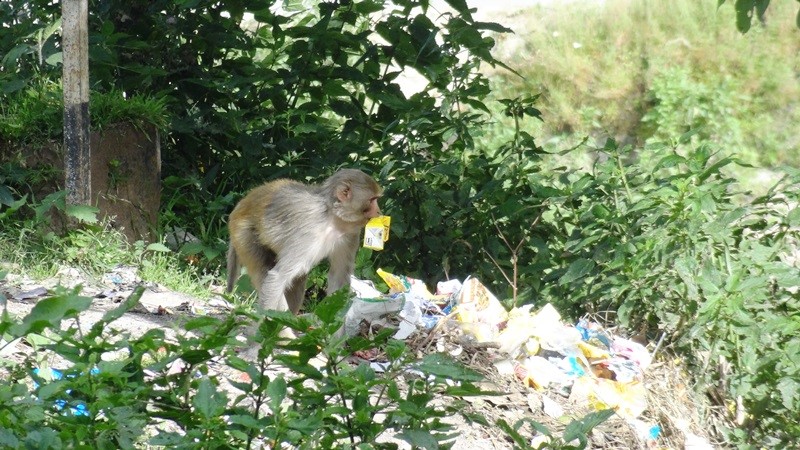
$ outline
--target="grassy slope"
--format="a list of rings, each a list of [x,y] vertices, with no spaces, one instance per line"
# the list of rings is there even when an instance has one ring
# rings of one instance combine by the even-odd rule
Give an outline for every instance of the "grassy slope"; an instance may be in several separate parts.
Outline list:
[[[501,37],[509,54],[504,55],[525,78],[521,79],[503,72],[494,74],[501,80],[497,84],[503,96],[516,96],[521,92],[542,93],[541,107],[546,118],[537,135],[575,142],[573,136],[614,137],[620,141],[640,144],[655,140],[673,139],[692,128],[702,127],[701,139],[713,142],[753,163],[770,166],[800,163],[800,134],[795,132],[800,119],[800,33],[794,24],[797,4],[793,2],[773,2],[769,9],[766,27],[754,26],[746,36],[737,32],[732,7],[727,4],[717,10],[715,1],[678,0],[667,2],[651,0],[609,0],[600,4],[570,3],[559,8],[536,8],[522,12],[511,19],[517,35]]]

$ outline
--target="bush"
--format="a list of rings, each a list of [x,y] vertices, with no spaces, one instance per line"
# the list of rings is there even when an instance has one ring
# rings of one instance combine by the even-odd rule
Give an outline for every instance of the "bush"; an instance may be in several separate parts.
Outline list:
[[[541,214],[541,227],[547,229],[546,252],[539,252],[533,263],[543,277],[533,297],[540,301],[549,301],[577,315],[586,310],[601,313],[617,312],[619,322],[637,330],[648,330],[652,337],[666,337],[667,344],[694,363],[695,373],[704,388],[715,391],[729,407],[737,397],[744,401],[745,423],[729,437],[731,441],[769,447],[789,445],[797,436],[790,412],[798,403],[798,340],[796,319],[800,305],[797,247],[800,242],[800,173],[795,171],[762,196],[753,197],[735,190],[735,183],[723,171],[737,160],[713,154],[704,144],[683,155],[668,146],[647,149],[656,157],[653,168],[624,162],[631,157],[631,149],[621,149],[609,141],[591,172],[569,172],[551,177],[541,189],[551,192]],[[711,370],[722,359],[731,372]]]
[[[56,296],[39,301],[28,316],[19,321],[4,314],[0,326],[6,344],[20,337],[38,351],[28,352],[21,363],[3,360],[5,382],[0,387],[0,440],[5,448],[131,448],[145,444],[173,448],[249,448],[288,445],[310,448],[394,448],[394,443],[379,444],[379,437],[392,435],[417,447],[431,448],[453,437],[443,419],[464,407],[455,397],[445,402],[431,403],[435,396],[464,396],[480,392],[472,385],[482,377],[437,354],[414,361],[402,342],[389,340],[392,330],[385,330],[371,339],[353,339],[347,351],[341,338],[334,337],[342,321],[336,316],[348,299],[342,294],[328,298],[310,319],[272,313],[260,326],[258,338],[263,344],[255,364],[237,357],[240,313],[225,318],[201,317],[187,320],[182,327],[186,332],[169,339],[163,328],[154,328],[137,337],[115,329],[115,322],[139,301],[141,287],[120,306],[105,313],[101,320],[82,330],[74,326],[61,331],[60,324],[88,308],[93,299],[79,295],[79,289],[59,291]],[[378,346],[384,349],[389,360],[385,373],[379,375],[366,363],[354,368],[343,362],[349,351]],[[284,344],[276,344],[283,325],[307,331],[302,337]],[[52,372],[47,362],[53,356],[64,365],[59,372]],[[245,378],[225,377],[226,369],[248,374]],[[319,369],[308,361],[316,356],[325,361]],[[280,367],[291,369],[291,375],[284,375]]]
[[[498,24],[475,21],[463,2],[447,2],[454,9],[432,21],[427,14],[428,2],[398,1],[285,2],[284,9],[239,2],[197,1],[189,9],[183,1],[161,0],[147,3],[114,0],[92,10],[89,18],[90,66],[95,92],[123,92],[129,97],[155,98],[166,107],[170,122],[162,153],[171,209],[166,211],[170,223],[203,238],[203,248],[190,248],[188,252],[218,259],[220,242],[227,241],[223,218],[227,210],[198,208],[171,190],[173,186],[189,186],[203,202],[228,207],[245,191],[266,180],[285,176],[309,182],[322,180],[344,164],[380,175],[380,181],[406,180],[415,182],[442,162],[472,146],[474,130],[478,130],[488,108],[482,102],[489,91],[487,78],[478,71],[481,64],[504,66],[489,53],[495,42],[488,34],[509,31]],[[0,40],[12,49],[3,59],[2,99],[44,80],[58,80],[60,49],[56,44],[60,6],[46,1],[25,2],[14,0],[7,5]],[[436,203],[435,192],[419,189],[412,204],[409,219],[424,218]],[[422,81],[408,94],[401,87],[401,79],[410,73],[422,74]],[[398,232],[415,228],[412,222],[396,222]],[[400,258],[405,261],[415,258],[409,252]]]

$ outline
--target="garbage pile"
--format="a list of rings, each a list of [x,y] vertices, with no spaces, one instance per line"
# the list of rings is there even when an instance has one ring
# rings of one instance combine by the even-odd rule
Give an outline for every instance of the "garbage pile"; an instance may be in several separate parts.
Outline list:
[[[356,334],[362,319],[372,323],[384,321],[393,313],[401,320],[394,338],[406,339],[420,328],[429,330],[436,326],[457,327],[470,339],[477,343],[494,343],[502,357],[493,363],[499,373],[515,377],[528,386],[539,391],[554,390],[564,396],[597,409],[613,409],[639,431],[640,437],[652,442],[659,434],[659,426],[646,424],[637,419],[647,407],[645,386],[643,382],[644,372],[652,362],[652,357],[643,345],[626,338],[615,336],[597,323],[584,319],[575,324],[566,324],[556,309],[549,303],[538,309],[526,305],[507,311],[493,294],[477,279],[469,278],[462,283],[457,280],[438,283],[436,293],[431,293],[421,280],[391,274],[379,269],[378,273],[390,288],[389,295],[382,294],[365,281],[353,280],[352,284],[357,296],[345,319],[345,332]]]

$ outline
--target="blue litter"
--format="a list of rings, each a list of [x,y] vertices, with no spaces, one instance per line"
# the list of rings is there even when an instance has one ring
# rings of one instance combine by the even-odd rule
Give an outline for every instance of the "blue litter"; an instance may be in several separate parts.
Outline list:
[[[72,415],[77,416],[90,416],[89,412],[85,403],[81,401],[77,401],[70,405],[68,403],[66,399],[58,399],[53,402],[56,410],[61,411],[68,407]],[[60,370],[51,368],[49,369],[44,369],[49,371],[50,377],[54,380],[61,380],[64,376]],[[89,372],[93,375],[99,374],[99,369],[94,368]],[[39,368],[34,368],[33,373],[37,375],[42,375]],[[70,396],[71,390],[67,389],[65,393]],[[34,382],[34,387],[38,387],[38,383]]]

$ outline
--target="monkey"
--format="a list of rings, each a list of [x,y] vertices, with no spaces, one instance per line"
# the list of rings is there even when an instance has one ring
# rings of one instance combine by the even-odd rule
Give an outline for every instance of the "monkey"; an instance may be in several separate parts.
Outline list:
[[[341,169],[318,185],[307,185],[297,181],[282,179],[269,182],[253,189],[235,206],[228,219],[230,243],[227,255],[227,293],[231,292],[242,265],[246,268],[254,287],[258,293],[258,307],[262,310],[290,311],[297,315],[303,303],[308,272],[326,257],[330,263],[326,291],[327,296],[350,285],[350,278],[354,271],[361,230],[369,220],[381,214],[378,201],[382,196],[382,189],[372,177],[357,169]]]

